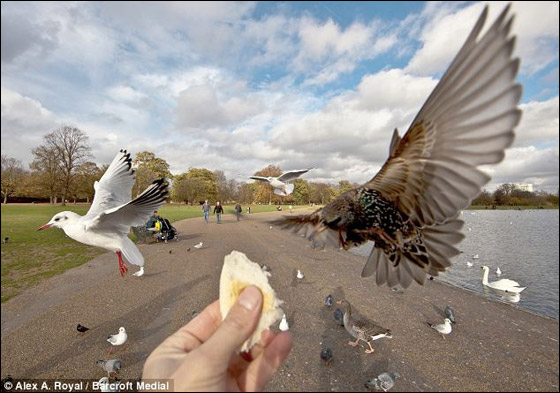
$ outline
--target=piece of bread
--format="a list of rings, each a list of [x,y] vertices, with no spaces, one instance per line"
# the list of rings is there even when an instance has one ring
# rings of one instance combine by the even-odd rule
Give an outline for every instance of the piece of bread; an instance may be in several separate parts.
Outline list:
[[[262,313],[256,329],[254,333],[242,346],[240,352],[248,352],[260,339],[261,333],[282,318],[283,312],[280,306],[283,302],[277,297],[275,292],[268,282],[268,278],[271,274],[262,270],[258,264],[249,260],[245,254],[237,251],[232,251],[231,254],[225,256],[220,281],[220,309],[223,320],[245,287],[252,285],[258,287],[263,295],[263,302]]]

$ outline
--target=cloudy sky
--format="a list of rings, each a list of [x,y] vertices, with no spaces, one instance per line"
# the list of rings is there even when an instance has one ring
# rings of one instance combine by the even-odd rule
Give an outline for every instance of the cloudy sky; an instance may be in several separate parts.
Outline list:
[[[286,170],[314,167],[305,179],[335,183],[342,178],[361,183],[371,178],[385,161],[393,128],[405,130],[463,42],[485,4],[476,2],[371,2],[156,2],[1,2],[1,151],[28,164],[32,159],[30,150],[41,143],[42,136],[63,123],[77,126],[89,135],[95,163],[108,163],[121,147],[135,153],[148,149],[168,161],[175,175],[193,166],[224,170],[228,178],[242,179],[237,174],[251,174],[269,164],[277,164]],[[516,52],[523,62],[519,79],[525,89],[522,101],[523,116],[515,141],[501,164],[486,169],[493,177],[490,189],[503,182],[527,182],[547,191],[557,192],[559,180],[559,72],[559,2],[513,2],[516,15],[514,30],[518,37]],[[490,3],[490,21],[501,11],[503,4]]]

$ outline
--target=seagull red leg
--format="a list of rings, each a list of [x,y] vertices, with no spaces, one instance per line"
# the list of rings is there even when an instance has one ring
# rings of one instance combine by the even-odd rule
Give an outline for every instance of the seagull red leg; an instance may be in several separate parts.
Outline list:
[[[121,251],[116,251],[116,253],[118,257],[119,269],[121,276],[125,277],[124,276],[127,272],[128,269],[127,268],[122,259],[122,255]]]

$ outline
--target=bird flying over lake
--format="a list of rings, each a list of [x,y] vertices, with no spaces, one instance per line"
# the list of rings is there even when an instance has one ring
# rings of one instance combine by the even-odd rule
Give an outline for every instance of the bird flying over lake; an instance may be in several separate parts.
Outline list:
[[[362,271],[362,278],[375,275],[377,285],[409,287],[413,281],[423,286],[427,275],[436,276],[451,266],[450,260],[461,252],[455,247],[465,237],[461,232],[464,223],[458,214],[478,195],[491,178],[476,167],[482,165],[499,163],[514,140],[514,130],[522,116],[518,106],[523,88],[514,82],[519,69],[519,59],[511,58],[516,38],[509,35],[513,19],[507,6],[484,35],[480,37],[488,12],[485,8],[463,46],[403,136],[395,130],[390,144],[389,157],[381,169],[370,181],[341,195],[322,208],[309,215],[285,217],[273,223],[303,233],[310,241],[323,241],[346,250],[370,240],[376,242]]]
[[[250,176],[251,179],[259,181],[268,182],[274,189],[274,193],[281,196],[285,196],[289,195],[293,192],[294,188],[294,184],[288,184],[287,182],[294,180],[306,173],[312,169],[305,169],[303,170],[295,170],[286,172],[281,175],[282,176],[276,177]]]
[[[135,244],[127,237],[131,226],[144,225],[151,214],[163,204],[168,194],[167,189],[168,185],[163,178],[155,181],[132,201],[131,194],[134,181],[134,172],[130,155],[126,150],[121,150],[116,156],[101,179],[94,183],[95,196],[91,206],[86,215],[82,216],[70,211],[65,211],[58,213],[46,224],[41,226],[38,230],[56,227],[63,229],[67,236],[81,243],[106,249],[115,252],[118,257],[119,269],[122,277],[127,272],[127,268],[122,258],[123,254],[130,263],[140,266],[144,266],[144,258]]]

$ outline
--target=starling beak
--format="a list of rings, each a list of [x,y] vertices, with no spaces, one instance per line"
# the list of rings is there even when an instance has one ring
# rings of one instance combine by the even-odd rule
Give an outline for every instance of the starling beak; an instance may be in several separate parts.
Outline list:
[[[491,178],[476,167],[481,165],[496,164],[503,160],[506,150],[513,143],[515,126],[519,123],[521,112],[518,107],[522,91],[521,86],[515,82],[519,67],[519,59],[511,58],[516,38],[509,35],[513,19],[507,5],[491,27],[480,37],[488,12],[485,8],[463,46],[403,136],[395,130],[390,144],[389,157],[379,172],[368,182],[339,196],[321,209],[309,215],[285,217],[272,223],[283,228],[292,229],[312,241],[328,244],[347,250],[370,240],[376,242],[362,272],[362,277],[375,276],[377,285],[408,288],[413,281],[423,286],[427,275],[436,276],[451,266],[450,260],[460,253],[457,246],[465,236],[461,232],[464,223],[458,214],[477,197]]]

